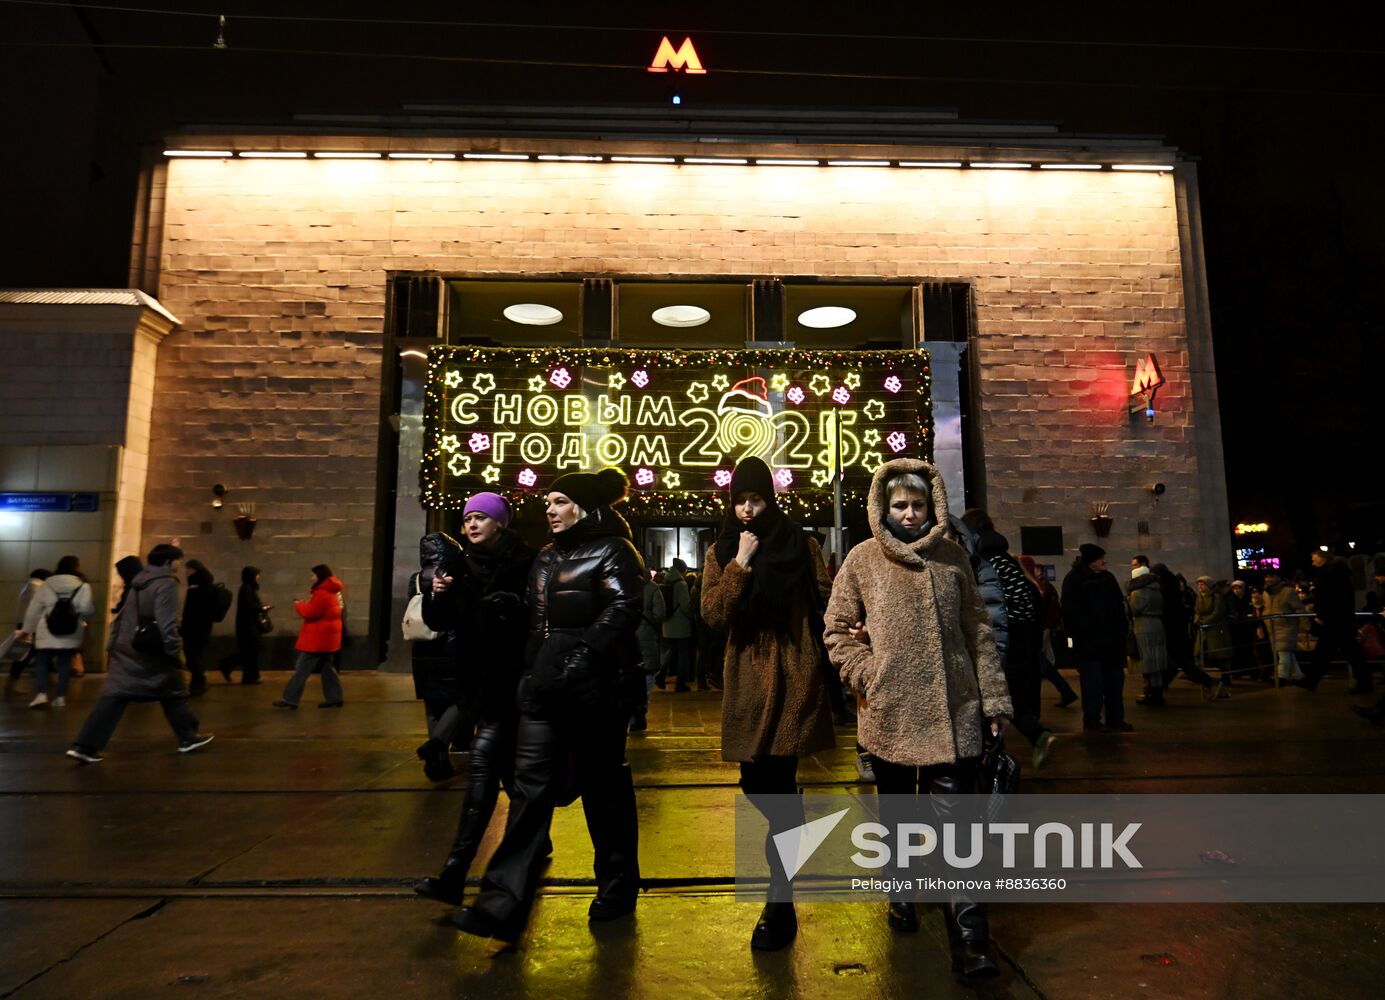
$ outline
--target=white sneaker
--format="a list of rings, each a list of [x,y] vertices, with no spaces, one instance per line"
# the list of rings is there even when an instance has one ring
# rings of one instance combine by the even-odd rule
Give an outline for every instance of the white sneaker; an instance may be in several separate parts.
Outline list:
[[[41,708],[49,704],[49,696],[45,693],[37,693],[29,704],[28,708],[35,709]]]
[[[57,696],[51,700],[51,707],[56,708],[64,708],[66,704],[66,700],[65,696]]]

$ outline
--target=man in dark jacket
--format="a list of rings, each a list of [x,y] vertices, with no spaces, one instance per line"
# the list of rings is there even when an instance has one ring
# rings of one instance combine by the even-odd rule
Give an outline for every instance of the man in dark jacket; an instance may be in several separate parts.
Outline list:
[[[1346,559],[1315,550],[1310,557],[1318,572],[1313,591],[1317,645],[1301,686],[1310,691],[1314,690],[1335,659],[1348,660],[1354,682],[1351,694],[1370,694],[1373,689],[1372,677],[1357,637],[1355,614],[1355,590]]]
[[[1100,730],[1103,709],[1107,731],[1130,732],[1134,727],[1125,721],[1123,693],[1128,621],[1125,601],[1119,583],[1106,568],[1105,551],[1095,544],[1085,543],[1079,547],[1079,555],[1063,582],[1061,597],[1066,634],[1073,643],[1080,679],[1084,730]]]
[[[213,628],[215,613],[214,577],[199,560],[188,560],[186,565],[188,589],[184,604],[180,633],[183,641],[183,652],[190,677],[190,696],[195,698],[204,694],[207,688],[203,658]]]
[[[1181,670],[1191,681],[1209,689],[1215,688],[1216,681],[1196,664],[1189,624],[1189,615],[1182,599],[1182,591],[1177,578],[1165,564],[1159,563],[1152,566],[1152,571],[1157,580],[1161,591],[1163,612],[1162,616],[1169,659],[1169,668],[1165,674],[1163,686],[1168,688]]]
[[[129,596],[111,627],[107,675],[101,693],[66,756],[88,764],[102,761],[101,753],[117,726],[129,701],[158,701],[177,738],[179,753],[191,753],[212,742],[213,734],[199,732],[199,722],[188,706],[188,691],[180,665],[182,643],[176,625],[178,606],[177,565],[183,554],[175,545],[159,544],[148,554],[148,565],[131,581]],[[145,640],[136,636],[148,626],[149,641],[162,644],[157,651],[145,648]]]

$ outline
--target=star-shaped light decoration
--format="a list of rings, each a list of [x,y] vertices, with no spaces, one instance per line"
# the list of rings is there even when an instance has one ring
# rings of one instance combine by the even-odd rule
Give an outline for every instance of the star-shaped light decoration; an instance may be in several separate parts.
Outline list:
[[[460,371],[456,369],[450,369],[445,373],[444,380],[445,385],[449,388],[456,388],[461,385],[462,375]]]
[[[494,390],[495,386],[495,380],[493,375],[488,372],[481,372],[476,375],[472,383],[472,387],[480,394],[485,395]]]
[[[779,372],[772,375],[769,383],[769,387],[772,391],[783,392],[788,388],[789,380],[787,373]]]
[[[886,437],[886,443],[893,451],[897,453],[903,450],[907,445],[907,438],[905,434],[899,431],[895,431]]]
[[[866,445],[877,445],[881,442],[881,437],[878,430],[874,427],[869,427],[863,432],[862,439]]]
[[[650,383],[650,377],[649,372],[643,369],[639,369],[631,373],[630,380],[636,387],[643,389]]]
[[[709,393],[709,388],[705,383],[699,382],[693,382],[689,386],[686,392],[687,396],[695,403],[703,403],[708,399]]]
[[[897,376],[892,374],[884,380],[884,388],[892,394],[896,394],[902,389],[902,382]]]
[[[457,451],[460,446],[460,441],[456,435],[448,434],[442,436],[439,441],[439,446],[441,450],[451,453]]]
[[[850,401],[850,394],[845,386],[839,386],[833,391],[832,396],[833,401],[840,405],[844,405]]]
[[[844,377],[844,383],[848,389],[855,390],[859,388],[861,383],[861,376],[859,372],[855,371],[850,371]]]
[[[664,473],[663,481],[666,488],[671,489],[677,488],[681,483],[681,478],[678,472],[672,471],[668,471]]]
[[[452,455],[448,462],[448,471],[454,476],[462,476],[470,473],[471,463],[471,457],[460,452]]]
[[[875,470],[884,464],[885,459],[882,453],[878,451],[873,451],[862,454],[862,462],[866,469],[871,470]]]
[[[885,412],[884,404],[878,399],[871,399],[863,406],[863,411],[867,419],[874,421],[878,421],[884,418]]]
[[[484,481],[489,484],[495,484],[499,482],[500,476],[500,470],[498,466],[493,465],[489,465],[482,471],[481,476]]]
[[[623,388],[627,381],[623,374],[617,371],[612,371],[608,377],[608,388],[613,391],[619,391]]]
[[[774,477],[779,486],[784,489],[788,489],[792,484],[794,479],[793,472],[787,468],[781,468],[775,473]]]
[[[537,474],[531,469],[525,468],[518,473],[517,480],[524,487],[531,487],[535,485],[537,481]]]
[[[726,392],[730,386],[729,378],[723,373],[717,373],[712,380],[712,387],[719,392]]]
[[[549,375],[549,381],[555,386],[560,389],[565,389],[572,383],[573,379],[569,371],[564,367],[558,367]]]
[[[642,467],[636,470],[635,481],[638,486],[646,488],[653,485],[655,478],[654,471],[646,467]]]
[[[819,373],[812,377],[809,382],[809,388],[815,395],[822,396],[831,390],[831,382],[825,374]]]
[[[802,387],[796,385],[788,389],[786,394],[786,398],[795,405],[801,404],[805,398],[805,393]]]
[[[719,469],[714,472],[712,477],[715,484],[721,488],[726,488],[730,483],[732,479],[732,471],[725,469]]]
[[[544,391],[546,385],[546,381],[542,375],[535,375],[528,379],[528,388],[531,393],[540,393]]]
[[[474,454],[490,449],[490,435],[481,432],[474,432],[468,440],[468,444]]]
[[[830,470],[826,468],[820,468],[813,470],[811,476],[812,483],[816,486],[825,487],[830,483],[832,478],[832,474]]]

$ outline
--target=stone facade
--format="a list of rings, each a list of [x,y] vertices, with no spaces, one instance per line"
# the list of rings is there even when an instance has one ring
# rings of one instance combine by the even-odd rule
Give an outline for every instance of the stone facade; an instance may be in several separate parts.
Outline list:
[[[161,234],[156,295],[183,322],[159,351],[144,532],[146,541],[175,535],[227,580],[246,562],[261,566],[269,600],[285,610],[315,562],[329,562],[363,608],[371,582],[386,277],[395,270],[464,275],[590,274],[600,276],[802,275],[960,280],[975,288],[986,495],[992,516],[1019,549],[1019,525],[1063,525],[1069,557],[1091,535],[1090,504],[1107,502],[1116,524],[1106,546],[1118,561],[1139,550],[1190,575],[1231,570],[1224,480],[1191,167],[1168,173],[727,167],[614,163],[174,160],[160,166]],[[1135,363],[1152,352],[1167,376],[1154,424],[1126,415]],[[260,527],[250,543],[236,540],[228,522],[240,502],[254,503]],[[206,505],[214,482],[228,485],[227,508],[218,516]],[[1158,503],[1147,488],[1157,480],[1168,486]]]

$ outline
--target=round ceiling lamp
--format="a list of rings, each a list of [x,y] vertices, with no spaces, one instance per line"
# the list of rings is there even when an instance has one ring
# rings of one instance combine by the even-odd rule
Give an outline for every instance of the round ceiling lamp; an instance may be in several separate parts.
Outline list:
[[[519,303],[510,305],[503,310],[503,314],[508,320],[523,325],[544,326],[556,324],[563,319],[563,312],[553,307],[536,303]]]
[[[690,305],[672,305],[657,309],[652,312],[651,317],[655,323],[668,327],[675,327],[680,328],[700,326],[708,322],[711,317],[710,312],[704,308]]]
[[[798,315],[798,321],[802,326],[817,329],[827,329],[841,327],[849,324],[855,320],[857,315],[855,311],[847,307],[835,306],[824,306],[806,310]]]

